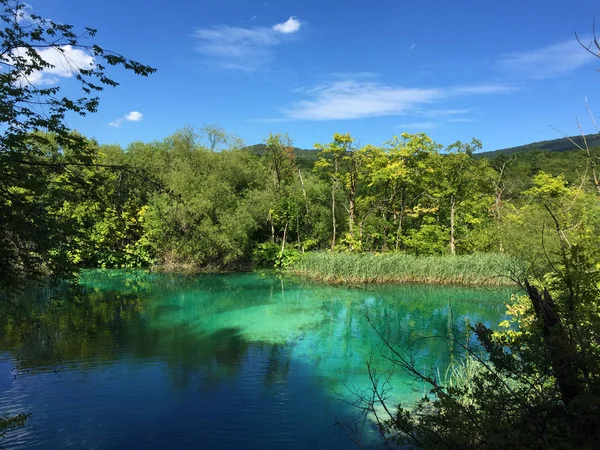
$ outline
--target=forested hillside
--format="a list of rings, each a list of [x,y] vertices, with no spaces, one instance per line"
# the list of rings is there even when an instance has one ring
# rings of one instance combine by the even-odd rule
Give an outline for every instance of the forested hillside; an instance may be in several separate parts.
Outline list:
[[[562,152],[572,150],[578,148],[583,148],[587,147],[592,148],[600,147],[600,133],[595,133],[582,136],[576,136],[560,138],[552,140],[541,141],[528,144],[486,152],[483,152],[479,155],[488,158],[493,158],[502,154],[510,155],[516,153],[531,151],[535,150],[539,151],[556,152]]]

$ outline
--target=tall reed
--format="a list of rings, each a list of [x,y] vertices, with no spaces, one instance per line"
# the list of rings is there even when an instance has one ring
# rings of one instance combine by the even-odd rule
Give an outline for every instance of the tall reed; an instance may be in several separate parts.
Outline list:
[[[481,254],[446,256],[416,256],[400,253],[359,253],[361,254],[324,252],[307,252],[289,269],[295,273],[332,283],[347,283],[351,284],[368,283],[405,283],[410,282],[421,283],[470,285],[487,285],[494,286],[511,284],[510,275],[517,271],[518,263],[512,258],[499,254]]]

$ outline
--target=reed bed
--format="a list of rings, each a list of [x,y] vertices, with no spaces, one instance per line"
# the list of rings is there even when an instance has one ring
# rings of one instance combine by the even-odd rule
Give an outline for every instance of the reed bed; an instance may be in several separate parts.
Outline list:
[[[498,286],[511,284],[510,274],[516,273],[518,265],[513,258],[500,254],[479,254],[448,256],[416,256],[400,253],[362,253],[306,252],[290,268],[291,272],[330,283],[341,284],[388,283],[419,283],[482,286]]]

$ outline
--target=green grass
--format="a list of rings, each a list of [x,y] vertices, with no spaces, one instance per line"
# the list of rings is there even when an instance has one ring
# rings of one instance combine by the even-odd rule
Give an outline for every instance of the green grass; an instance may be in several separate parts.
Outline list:
[[[290,268],[291,272],[331,283],[359,284],[368,283],[420,283],[466,285],[480,285],[495,286],[512,284],[509,275],[515,272],[518,263],[508,256],[497,254],[478,254],[454,256],[414,256],[401,253],[384,253],[380,254],[366,253],[359,254],[326,252],[309,252],[304,254]]]

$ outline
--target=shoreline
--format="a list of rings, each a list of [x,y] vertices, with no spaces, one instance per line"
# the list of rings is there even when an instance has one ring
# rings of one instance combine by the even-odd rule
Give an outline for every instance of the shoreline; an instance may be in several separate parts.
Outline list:
[[[204,267],[200,267],[189,264],[159,264],[144,268],[132,269],[157,273],[187,276],[218,274],[274,272],[280,274],[301,277],[314,282],[332,285],[388,285],[421,284],[444,286],[485,287],[507,287],[515,284],[508,274],[517,273],[519,264],[515,259],[502,254],[484,254],[425,256],[416,256],[393,252],[387,253],[335,253],[327,251],[316,251],[303,253],[298,260],[286,268],[252,267],[251,263],[234,267],[224,268],[213,265]]]

